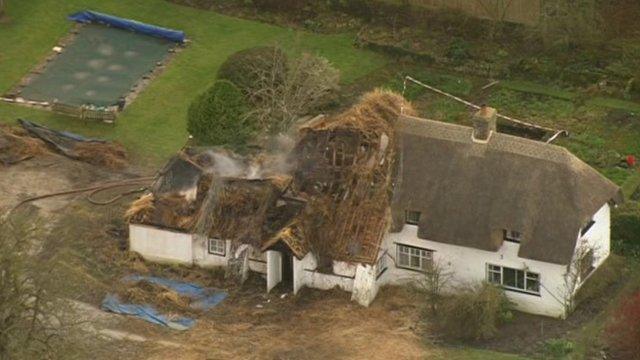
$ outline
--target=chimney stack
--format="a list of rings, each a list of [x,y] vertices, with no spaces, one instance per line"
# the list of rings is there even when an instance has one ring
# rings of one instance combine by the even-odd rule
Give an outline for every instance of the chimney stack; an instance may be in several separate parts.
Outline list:
[[[482,105],[482,107],[474,114],[472,119],[473,125],[473,133],[472,137],[475,142],[482,142],[480,143],[488,142],[493,132],[496,132],[496,123],[497,113],[496,109]]]

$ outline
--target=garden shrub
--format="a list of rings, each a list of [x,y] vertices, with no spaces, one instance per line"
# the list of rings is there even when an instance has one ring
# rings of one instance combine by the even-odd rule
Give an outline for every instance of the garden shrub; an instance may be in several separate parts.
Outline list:
[[[256,129],[253,119],[249,114],[249,109],[242,93],[233,83],[223,80],[219,80],[209,89],[195,99],[189,107],[187,119],[187,129],[199,145],[228,145],[235,148],[242,147],[251,137]]]
[[[503,290],[489,283],[482,283],[461,289],[443,302],[439,309],[436,320],[439,328],[448,338],[464,340],[484,340],[489,339],[496,335],[499,326],[511,318],[510,304]]]
[[[611,243],[612,251],[617,254],[631,257],[640,258],[640,208],[637,202],[633,201],[629,201],[624,204],[612,214],[611,223],[611,229],[612,239]]]
[[[456,64],[460,64],[467,60],[471,59],[471,44],[465,40],[460,38],[455,38],[449,45],[446,56]]]
[[[251,112],[260,130],[273,133],[284,132],[297,120],[305,115],[311,114],[330,102],[339,86],[340,75],[338,70],[332,67],[327,59],[309,54],[304,54],[294,59],[289,60],[283,51],[274,47],[262,47],[242,51],[231,56],[220,69],[218,77],[236,84],[244,95],[247,102],[251,107]]]
[[[288,65],[288,58],[284,51],[277,47],[267,46],[262,46],[246,49],[232,54],[221,66],[218,71],[217,76],[217,80],[227,80],[234,84],[246,95],[254,93],[257,85],[265,74],[272,74],[277,76],[271,80],[275,84],[281,84],[284,80]]]
[[[613,352],[614,358],[627,359],[640,359],[640,292],[637,292],[623,302],[616,312],[612,321],[608,326],[606,330],[606,339]]]
[[[574,343],[568,340],[562,339],[551,339],[544,342],[544,348],[545,358],[558,359],[564,358],[568,355],[573,352],[574,348]]]

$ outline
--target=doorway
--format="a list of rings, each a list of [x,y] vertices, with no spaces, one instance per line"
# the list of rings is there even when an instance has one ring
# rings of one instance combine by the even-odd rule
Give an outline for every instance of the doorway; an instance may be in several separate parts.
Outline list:
[[[285,289],[293,291],[293,258],[291,252],[282,252],[282,285]]]

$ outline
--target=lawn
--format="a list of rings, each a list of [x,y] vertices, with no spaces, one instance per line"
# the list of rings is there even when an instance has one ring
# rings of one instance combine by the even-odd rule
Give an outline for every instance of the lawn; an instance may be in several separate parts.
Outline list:
[[[211,12],[178,6],[163,0],[128,1],[108,0],[33,0],[9,2],[8,11],[11,21],[7,23],[0,23],[0,38],[14,41],[4,41],[0,51],[0,93],[6,92],[47,55],[58,40],[67,34],[73,25],[65,16],[79,10],[90,9],[167,27],[184,30],[191,42],[171,63],[165,72],[147,87],[143,92],[120,116],[115,126],[87,123],[48,112],[4,103],[0,103],[0,122],[13,122],[16,118],[23,117],[60,129],[68,130],[91,136],[98,136],[119,141],[129,149],[135,162],[141,164],[156,165],[182,146],[186,140],[185,114],[191,100],[214,81],[217,69],[229,55],[239,50],[253,46],[278,44],[291,53],[307,51],[327,57],[342,73],[342,81],[347,84],[385,65],[387,60],[381,55],[352,47],[354,34],[318,35],[225,16]]]

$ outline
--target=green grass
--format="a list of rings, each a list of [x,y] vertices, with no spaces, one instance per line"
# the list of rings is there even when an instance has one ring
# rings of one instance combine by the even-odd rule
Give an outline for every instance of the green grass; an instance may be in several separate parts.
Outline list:
[[[626,199],[630,199],[636,192],[640,186],[640,172],[636,170],[633,174],[628,177],[621,187],[623,193]]]
[[[576,99],[577,95],[569,91],[563,90],[558,88],[552,87],[530,82],[524,81],[501,81],[499,86],[506,89],[527,93],[548,96],[556,98],[570,101]]]
[[[440,358],[450,360],[527,360],[527,358],[516,355],[501,353],[492,351],[475,349],[466,348],[464,349],[448,349],[444,350],[444,355]]]
[[[0,122],[12,122],[20,116],[57,128],[120,141],[129,149],[135,162],[156,166],[183,145],[187,137],[185,122],[186,111],[191,100],[213,83],[218,67],[231,53],[253,46],[278,44],[291,54],[307,51],[327,57],[341,71],[343,83],[349,83],[383,66],[387,60],[381,55],[353,48],[353,34],[322,35],[308,33],[220,15],[213,12],[178,6],[163,0],[128,1],[112,0],[33,0],[9,2],[8,11],[11,21],[0,25],[0,39],[13,39],[3,42],[0,52],[0,93],[7,91],[47,55],[60,38],[66,35],[73,25],[65,16],[79,10],[90,9],[167,27],[184,30],[192,43],[174,59],[164,73],[149,85],[118,119],[116,126],[82,122],[43,111],[7,104],[0,104]]]

